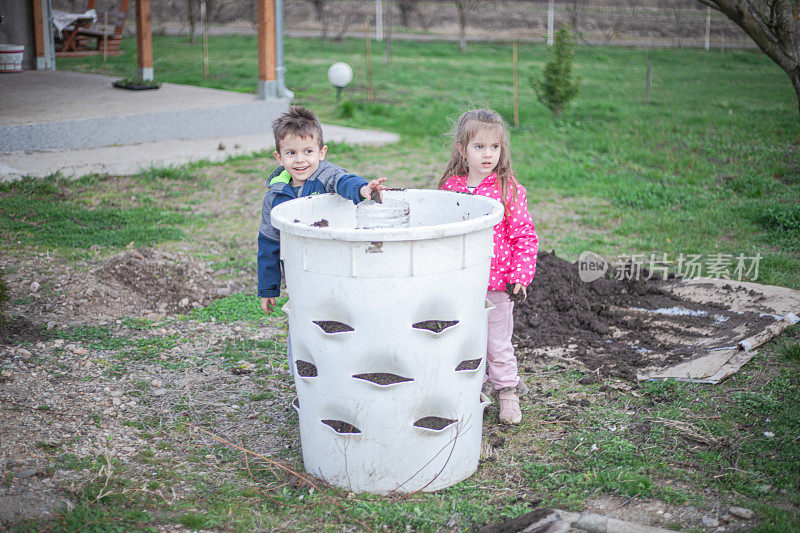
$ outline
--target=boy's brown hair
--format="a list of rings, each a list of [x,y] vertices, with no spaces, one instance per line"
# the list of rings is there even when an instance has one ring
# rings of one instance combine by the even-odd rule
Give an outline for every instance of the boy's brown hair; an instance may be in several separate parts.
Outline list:
[[[282,114],[272,122],[272,127],[277,151],[280,151],[280,141],[290,135],[295,135],[302,138],[307,137],[314,137],[318,141],[320,149],[324,146],[321,124],[315,114],[308,109],[302,106],[291,106],[287,112]]]

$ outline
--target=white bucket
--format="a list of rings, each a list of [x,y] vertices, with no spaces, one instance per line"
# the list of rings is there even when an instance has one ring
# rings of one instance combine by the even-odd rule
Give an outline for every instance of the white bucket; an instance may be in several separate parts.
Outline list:
[[[24,45],[14,44],[0,44],[0,72],[20,72],[24,69],[22,67],[24,51]]]
[[[305,468],[309,473],[354,492],[386,493],[440,490],[468,477],[476,470],[480,456],[483,412],[488,402],[480,393],[484,375],[489,304],[485,299],[493,244],[493,226],[502,219],[503,205],[486,197],[431,190],[385,191],[385,200],[406,201],[410,208],[409,227],[357,229],[356,205],[333,194],[300,198],[277,206],[272,213],[272,224],[281,231],[281,252],[291,301],[286,305],[295,370],[296,400]]]

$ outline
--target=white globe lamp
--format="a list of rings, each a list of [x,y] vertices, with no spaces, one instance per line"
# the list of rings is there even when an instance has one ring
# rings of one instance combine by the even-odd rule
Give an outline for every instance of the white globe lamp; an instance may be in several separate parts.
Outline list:
[[[343,62],[336,62],[328,68],[328,80],[337,90],[337,101],[341,101],[341,92],[343,88],[349,84],[353,76],[353,70],[349,65]]]

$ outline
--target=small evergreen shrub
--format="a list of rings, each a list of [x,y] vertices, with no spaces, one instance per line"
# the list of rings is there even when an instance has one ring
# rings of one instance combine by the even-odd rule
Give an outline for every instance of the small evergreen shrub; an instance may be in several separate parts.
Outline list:
[[[549,109],[553,114],[561,116],[563,110],[567,105],[579,92],[578,79],[573,77],[572,69],[575,45],[570,28],[566,23],[556,34],[554,44],[549,52],[549,56],[541,79],[532,77],[529,82],[536,93],[539,101]]]

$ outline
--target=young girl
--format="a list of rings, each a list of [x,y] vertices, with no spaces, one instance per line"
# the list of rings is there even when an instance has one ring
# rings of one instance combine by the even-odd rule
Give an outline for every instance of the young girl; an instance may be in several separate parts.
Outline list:
[[[516,386],[520,383],[517,368],[517,362],[511,340],[513,329],[513,303],[509,297],[508,289],[514,299],[526,298],[526,288],[534,277],[538,248],[538,241],[533,222],[528,212],[525,189],[518,183],[511,168],[508,132],[502,119],[496,112],[480,109],[465,112],[457,122],[452,145],[452,157],[438,184],[440,189],[483,195],[501,201],[505,209],[504,219],[494,227],[494,255],[492,259],[487,297],[495,306],[488,319],[487,374],[495,389],[500,406],[500,422],[508,424],[519,424],[522,418]]]

